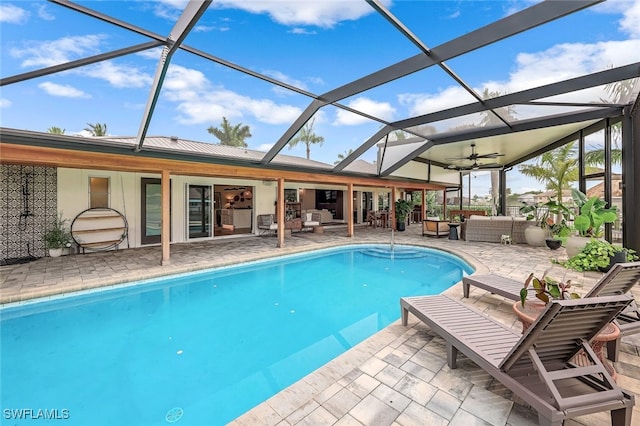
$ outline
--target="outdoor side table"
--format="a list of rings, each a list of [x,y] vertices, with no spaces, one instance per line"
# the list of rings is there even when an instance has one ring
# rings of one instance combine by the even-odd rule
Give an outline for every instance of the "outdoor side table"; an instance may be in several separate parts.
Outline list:
[[[449,232],[449,239],[452,240],[456,240],[460,239],[458,237],[457,227],[461,224],[459,223],[448,223],[450,229]]]

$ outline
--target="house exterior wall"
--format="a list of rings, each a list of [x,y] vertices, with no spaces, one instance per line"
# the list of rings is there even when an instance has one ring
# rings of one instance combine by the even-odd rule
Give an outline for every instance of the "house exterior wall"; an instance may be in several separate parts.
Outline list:
[[[109,207],[115,209],[127,218],[129,230],[128,239],[128,247],[141,247],[141,216],[142,212],[141,189],[141,178],[153,178],[160,179],[160,174],[121,172],[98,170],[58,168],[58,182],[57,197],[59,201],[59,208],[63,213],[64,217],[71,221],[81,212],[89,208],[89,181],[91,177],[104,177],[109,178],[110,186]],[[201,185],[214,187],[214,185],[250,186],[254,188],[252,219],[254,231],[257,235],[257,229],[255,221],[258,214],[274,214],[274,201],[276,197],[277,183],[242,179],[231,179],[176,175],[171,177],[171,223],[172,242],[177,243],[189,241],[188,232],[188,185]]]

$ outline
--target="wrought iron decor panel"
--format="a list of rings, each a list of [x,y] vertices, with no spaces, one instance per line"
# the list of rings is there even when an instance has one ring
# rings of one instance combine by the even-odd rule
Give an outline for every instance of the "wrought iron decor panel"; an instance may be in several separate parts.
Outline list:
[[[4,264],[25,261],[35,257],[44,257],[46,253],[43,239],[43,235],[48,225],[57,217],[57,169],[49,167],[10,165],[0,165],[0,191],[2,195],[0,202],[0,210],[2,214],[0,221],[0,262]]]

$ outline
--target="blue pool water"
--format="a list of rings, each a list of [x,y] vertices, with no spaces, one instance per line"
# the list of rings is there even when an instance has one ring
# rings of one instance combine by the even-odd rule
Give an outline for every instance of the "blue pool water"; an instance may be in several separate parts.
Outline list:
[[[150,281],[124,287],[2,308],[0,312],[1,352],[1,400],[3,424],[32,424],[33,420],[15,420],[16,416],[68,417],[66,421],[38,419],[37,424],[94,425],[212,425],[227,423],[399,318],[399,297],[441,293],[473,270],[458,258],[438,251],[398,245],[392,253],[384,246],[367,245],[346,247]]]

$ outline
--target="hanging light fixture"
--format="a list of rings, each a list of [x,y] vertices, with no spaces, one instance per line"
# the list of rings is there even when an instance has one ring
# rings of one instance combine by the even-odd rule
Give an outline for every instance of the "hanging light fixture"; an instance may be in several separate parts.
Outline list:
[[[250,190],[246,190],[243,194],[244,198],[247,200],[248,200],[252,199],[252,195],[253,195],[251,191]]]

